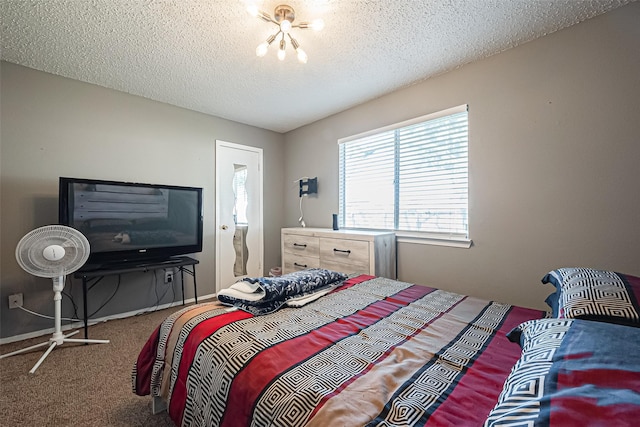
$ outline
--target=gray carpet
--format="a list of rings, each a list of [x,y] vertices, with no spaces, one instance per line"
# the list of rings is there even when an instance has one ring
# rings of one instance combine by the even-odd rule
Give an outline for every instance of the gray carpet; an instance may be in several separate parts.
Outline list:
[[[158,427],[174,425],[166,413],[151,415],[151,400],[149,396],[141,397],[132,393],[131,370],[140,350],[152,332],[167,315],[183,307],[180,306],[130,318],[110,321],[89,327],[89,338],[112,340],[109,344],[80,344],[66,343],[52,351],[34,374],[27,373],[42,355],[46,347],[0,360],[0,426],[151,426]],[[48,340],[50,335],[0,346],[0,355]],[[83,336],[82,331],[72,338]]]

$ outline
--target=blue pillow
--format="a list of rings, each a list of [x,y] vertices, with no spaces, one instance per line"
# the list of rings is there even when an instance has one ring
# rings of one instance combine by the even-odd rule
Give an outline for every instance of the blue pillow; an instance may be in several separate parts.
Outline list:
[[[522,354],[505,382],[497,404],[488,417],[484,427],[513,426],[596,426],[626,426],[637,425],[640,412],[640,357],[640,328],[575,319],[538,319],[524,322],[507,335],[512,340],[521,342]]]
[[[545,299],[545,303],[552,309],[552,317],[556,318],[558,317],[559,301],[559,291],[555,291],[555,292],[551,294]]]

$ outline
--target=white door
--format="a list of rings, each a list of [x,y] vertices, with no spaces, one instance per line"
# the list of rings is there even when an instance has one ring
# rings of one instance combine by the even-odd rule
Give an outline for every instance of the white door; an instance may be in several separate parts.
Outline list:
[[[216,140],[216,292],[229,286],[245,277],[258,277],[263,275],[263,180],[262,171],[263,153],[262,149]]]

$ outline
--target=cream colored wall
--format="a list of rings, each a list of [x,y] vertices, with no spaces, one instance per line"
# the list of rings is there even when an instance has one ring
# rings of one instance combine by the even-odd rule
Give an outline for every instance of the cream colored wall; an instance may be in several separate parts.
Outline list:
[[[25,308],[51,315],[53,311],[51,280],[34,278],[23,272],[16,263],[14,253],[16,244],[25,233],[36,227],[57,222],[58,176],[64,176],[204,187],[204,250],[196,256],[201,262],[197,267],[198,295],[215,293],[215,244],[214,240],[215,190],[215,139],[264,148],[264,192],[265,270],[279,263],[279,235],[283,213],[283,135],[179,108],[8,63],[1,62],[1,181],[0,334],[1,338],[52,328],[52,321],[31,316],[17,309],[8,310],[7,295],[23,292]],[[160,274],[156,290],[152,273],[124,276],[115,296],[96,317],[126,312],[153,305],[167,289]],[[99,307],[116,289],[117,279],[113,277],[103,281],[90,292],[90,312]],[[77,280],[66,286],[81,308],[81,283]],[[179,301],[182,291],[175,285],[162,302],[172,301],[173,291]],[[186,278],[186,298],[194,297],[191,279]],[[72,315],[69,304],[65,301],[63,317]]]
[[[466,249],[398,243],[398,279],[430,285],[484,298],[540,308],[551,287],[540,284],[540,278],[551,269],[564,266],[592,266],[640,275],[640,48],[640,4],[635,3],[580,24],[345,111],[286,134],[286,226],[297,226],[298,212],[297,190],[290,182],[301,176],[318,176],[318,195],[304,201],[307,227],[331,227],[331,214],[338,211],[338,158],[337,139],[465,103],[469,105],[470,231],[474,246]]]

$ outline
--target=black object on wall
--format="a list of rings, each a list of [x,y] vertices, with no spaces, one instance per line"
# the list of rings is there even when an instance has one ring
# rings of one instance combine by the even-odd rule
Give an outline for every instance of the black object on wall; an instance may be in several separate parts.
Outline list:
[[[312,178],[304,178],[299,180],[299,198],[306,194],[315,194],[318,192],[317,187],[317,177]]]

